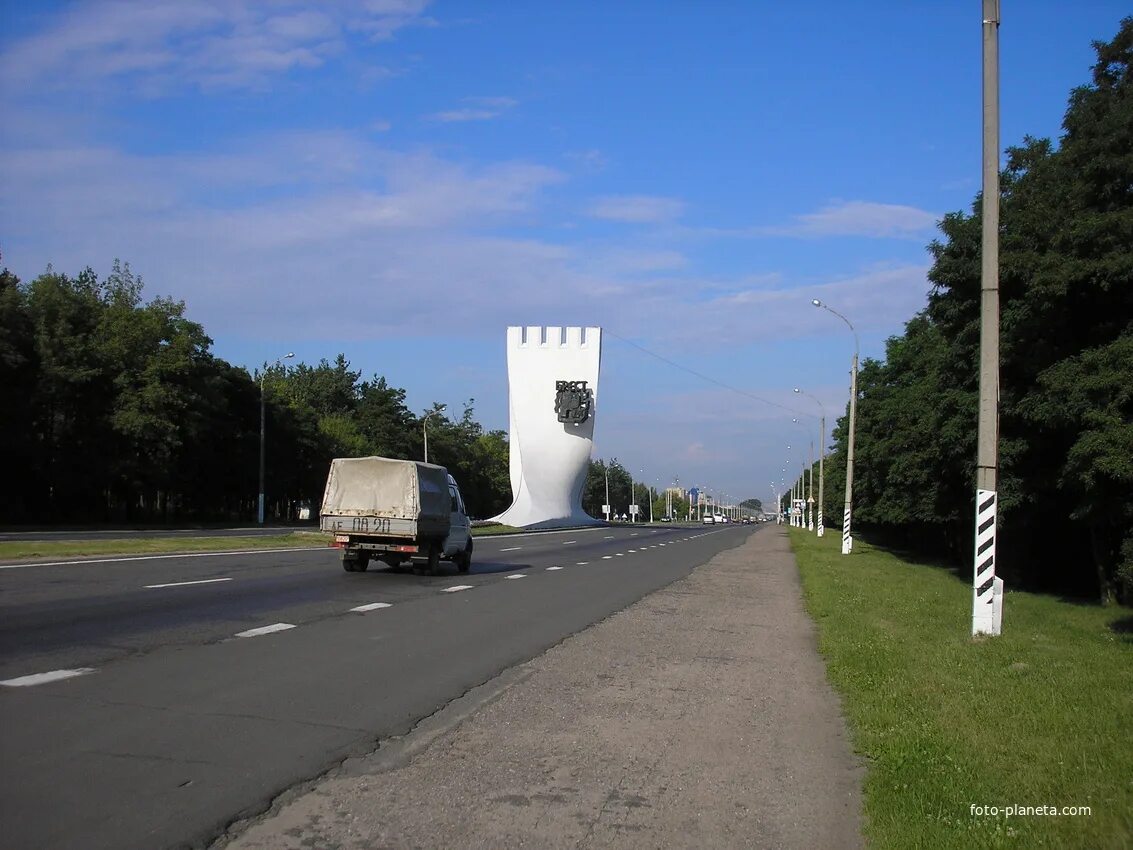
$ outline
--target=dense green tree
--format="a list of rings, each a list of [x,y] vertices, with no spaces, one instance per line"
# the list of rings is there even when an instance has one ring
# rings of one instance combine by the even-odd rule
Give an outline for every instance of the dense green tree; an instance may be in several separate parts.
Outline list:
[[[1030,138],[1009,151],[1001,182],[1000,296],[999,566],[1012,582],[1133,599],[1129,562],[1133,488],[1128,465],[1130,408],[1126,388],[1133,385],[1133,362],[1126,347],[1133,325],[1133,19],[1126,18],[1112,43],[1098,44],[1092,82],[1072,92],[1060,146]],[[971,214],[951,213],[941,222],[941,238],[932,244],[931,291],[926,309],[909,323],[903,336],[888,341],[885,362],[865,362],[860,374],[855,472],[855,524],[970,561],[973,517],[980,298],[980,235],[982,206],[978,197]],[[827,466],[828,482],[845,474],[845,418],[835,428],[835,452]],[[834,513],[841,499],[840,487],[827,489],[826,513]]]

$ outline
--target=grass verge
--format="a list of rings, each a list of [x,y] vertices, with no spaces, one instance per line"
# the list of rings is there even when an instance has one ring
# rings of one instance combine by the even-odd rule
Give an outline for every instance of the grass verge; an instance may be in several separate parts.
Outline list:
[[[293,532],[276,535],[247,537],[193,537],[110,539],[83,541],[0,541],[0,560],[17,560],[35,558],[81,557],[107,555],[132,555],[235,551],[239,550],[314,547],[328,545],[328,536],[318,532]]]
[[[789,529],[809,611],[818,627],[829,679],[841,694],[856,749],[867,761],[864,795],[867,839],[876,848],[1058,847],[1125,848],[1133,845],[1133,612],[1008,590],[1004,605],[1003,634],[998,638],[971,639],[971,586],[944,569],[908,562],[856,539],[852,556],[842,557],[837,533],[819,539],[803,530]],[[1090,815],[1007,814],[1007,806],[1090,807]],[[972,806],[999,807],[998,815],[973,813]]]

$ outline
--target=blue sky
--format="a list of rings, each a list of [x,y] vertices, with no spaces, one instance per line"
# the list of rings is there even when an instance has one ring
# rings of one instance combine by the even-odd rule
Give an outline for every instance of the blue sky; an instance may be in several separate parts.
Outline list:
[[[652,484],[698,484],[735,499],[768,498],[788,462],[797,468],[817,431],[816,404],[791,392],[798,385],[825,403],[830,422],[845,409],[853,337],[835,317],[809,304],[820,297],[855,323],[865,356],[876,356],[926,300],[927,246],[943,213],[970,207],[980,175],[980,2],[454,2],[414,0],[321,3],[152,0],[147,2],[5,3],[0,18],[0,247],[5,265],[25,280],[45,269],[107,271],[118,256],[146,280],[146,295],[181,298],[214,339],[216,354],[251,369],[288,351],[311,363],[343,353],[356,368],[404,387],[417,413],[437,400],[457,412],[470,397],[484,426],[507,429],[506,326],[595,324],[606,328],[596,424],[596,455],[617,458]],[[1128,5],[1100,0],[1072,4],[1005,1],[1000,36],[1003,147],[1030,135],[1057,137],[1069,90],[1088,80],[1093,40],[1112,38]],[[643,348],[710,379],[713,383],[642,352]]]

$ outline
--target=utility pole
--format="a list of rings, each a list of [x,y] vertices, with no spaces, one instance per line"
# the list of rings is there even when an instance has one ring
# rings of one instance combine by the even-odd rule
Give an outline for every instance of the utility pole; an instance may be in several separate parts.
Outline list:
[[[999,635],[1001,631],[1002,581],[995,576],[997,501],[999,363],[999,146],[998,37],[1000,9],[998,0],[983,0],[982,28],[983,34],[983,102],[981,296],[979,394],[975,535],[974,557],[972,634]]]

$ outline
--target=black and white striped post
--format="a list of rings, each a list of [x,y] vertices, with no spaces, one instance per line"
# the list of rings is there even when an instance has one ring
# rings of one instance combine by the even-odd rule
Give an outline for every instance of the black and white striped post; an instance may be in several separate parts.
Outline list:
[[[972,635],[999,635],[1001,630],[1002,604],[1002,581],[995,576],[998,438],[999,352],[999,296],[998,243],[1000,187],[999,179],[998,29],[1000,20],[999,0],[983,0],[983,145],[982,158],[983,172],[980,351],[975,547],[974,557]]]

